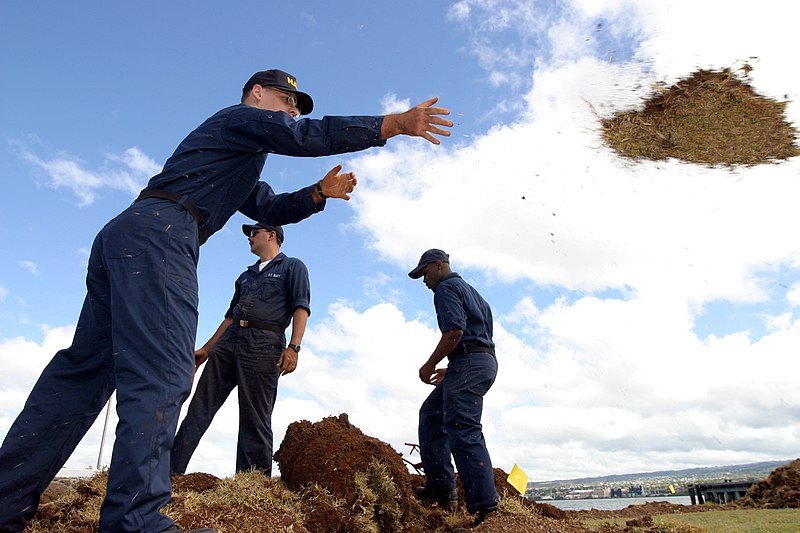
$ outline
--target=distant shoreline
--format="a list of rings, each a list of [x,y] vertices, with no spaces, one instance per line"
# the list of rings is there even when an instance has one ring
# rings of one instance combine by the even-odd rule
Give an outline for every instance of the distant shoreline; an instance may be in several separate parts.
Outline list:
[[[592,498],[557,500],[535,500],[536,503],[552,505],[565,511],[594,509],[599,510],[617,510],[632,506],[653,502],[665,502],[678,505],[691,505],[691,501],[689,496],[671,496],[627,497],[603,498]]]
[[[756,474],[769,473],[776,468],[791,463],[794,459],[786,459],[742,464],[702,467],[623,474],[615,474],[600,476],[550,480],[546,481],[529,481],[528,488],[541,488],[555,485],[595,483],[600,482],[622,483],[645,479],[661,478],[694,477],[704,478],[713,477],[738,477]]]

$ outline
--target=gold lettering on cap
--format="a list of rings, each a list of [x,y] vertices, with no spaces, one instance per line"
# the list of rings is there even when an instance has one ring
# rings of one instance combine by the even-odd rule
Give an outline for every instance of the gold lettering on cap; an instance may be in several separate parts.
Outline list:
[[[287,76],[287,83],[294,87],[295,89],[299,88],[297,86],[296,80],[294,78]]]

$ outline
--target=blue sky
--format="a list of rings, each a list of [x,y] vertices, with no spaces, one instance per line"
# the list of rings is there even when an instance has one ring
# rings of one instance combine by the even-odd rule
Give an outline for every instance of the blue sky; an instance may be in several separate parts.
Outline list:
[[[302,160],[270,155],[262,178],[281,192],[313,183],[338,162],[358,174],[359,184],[350,202],[330,202],[324,213],[286,229],[285,253],[305,260],[312,280],[312,314],[298,370],[282,381],[274,417],[277,446],[289,422],[347,412],[355,425],[407,453],[404,442],[416,440],[416,411],[429,390],[415,376],[438,338],[430,291],[405,276],[425,248],[440,247],[451,253],[453,267],[477,287],[494,308],[500,375],[486,399],[484,427],[495,465],[508,470],[517,462],[535,480],[793,458],[800,433],[800,397],[794,379],[800,332],[800,247],[791,239],[798,224],[798,160],[729,171],[675,162],[621,161],[599,140],[598,117],[640,105],[654,82],[674,82],[698,68],[738,68],[750,61],[752,85],[763,95],[787,101],[787,119],[797,123],[800,77],[780,36],[791,34],[796,8],[771,0],[758,5],[731,1],[721,12],[714,2],[465,0],[457,2],[138,2],[2,2],[0,12],[0,178],[6,190],[0,199],[0,363],[0,436],[4,435],[45,364],[57,350],[69,345],[84,293],[85,264],[94,234],[133,199],[188,132],[217,110],[238,101],[242,84],[254,71],[279,67],[297,76],[300,88],[315,97],[314,115],[397,113],[435,95],[452,111],[453,134],[437,148],[417,139],[393,139],[383,148],[344,156]],[[238,274],[254,260],[238,227],[247,220],[238,214],[201,249],[199,346],[220,323]],[[229,476],[235,463],[236,407],[234,398],[221,410],[189,468]],[[98,422],[67,464],[78,467],[98,461],[100,426]]]

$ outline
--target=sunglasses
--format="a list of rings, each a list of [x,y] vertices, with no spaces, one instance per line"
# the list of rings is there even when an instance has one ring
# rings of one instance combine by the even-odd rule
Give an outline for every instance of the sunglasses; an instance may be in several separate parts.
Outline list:
[[[276,92],[285,103],[293,107],[297,108],[298,102],[296,94],[285,92],[273,86],[268,86],[275,92]]]
[[[259,232],[264,231],[270,231],[263,228],[257,228],[255,229],[251,229],[248,235],[250,238],[254,238]]]

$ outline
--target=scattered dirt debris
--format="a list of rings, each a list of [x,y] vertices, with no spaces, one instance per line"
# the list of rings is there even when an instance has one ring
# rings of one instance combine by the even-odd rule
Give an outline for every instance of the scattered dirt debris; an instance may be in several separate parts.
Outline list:
[[[748,83],[748,75],[752,68],[745,63],[740,76],[729,70],[700,70],[668,87],[658,87],[654,95],[645,102],[642,110],[626,111],[602,120],[603,138],[608,145],[623,156],[635,159],[663,160],[670,158],[712,166],[750,166],[767,162],[775,162],[800,155],[800,148],[796,145],[797,129],[786,121],[784,114],[786,104],[757,94]]]
[[[410,474],[399,454],[387,444],[364,434],[344,414],[314,423],[302,421],[291,424],[276,455],[283,477],[267,478],[258,472],[245,472],[224,480],[203,472],[173,476],[173,499],[163,510],[183,529],[214,527],[221,533],[274,533],[290,531],[297,533],[446,533],[457,527],[469,526],[472,519],[463,506],[463,492],[459,479],[460,504],[454,511],[419,503],[413,496],[413,487],[424,482],[422,476]],[[645,526],[657,515],[722,509],[722,506],[688,506],[657,502],[630,506],[618,511],[564,511],[554,506],[522,499],[507,481],[507,473],[495,468],[495,484],[502,497],[500,509],[473,531],[477,533],[577,533],[587,530],[580,524],[583,519],[629,519],[626,527],[604,524],[602,531],[609,533]],[[97,531],[100,506],[105,492],[107,475],[102,473],[87,479],[60,479],[53,482],[44,494],[38,512],[24,533],[93,533]],[[747,497],[762,507],[797,507],[800,490],[800,459],[778,469],[766,480],[752,487]],[[739,501],[725,506],[735,507]]]

